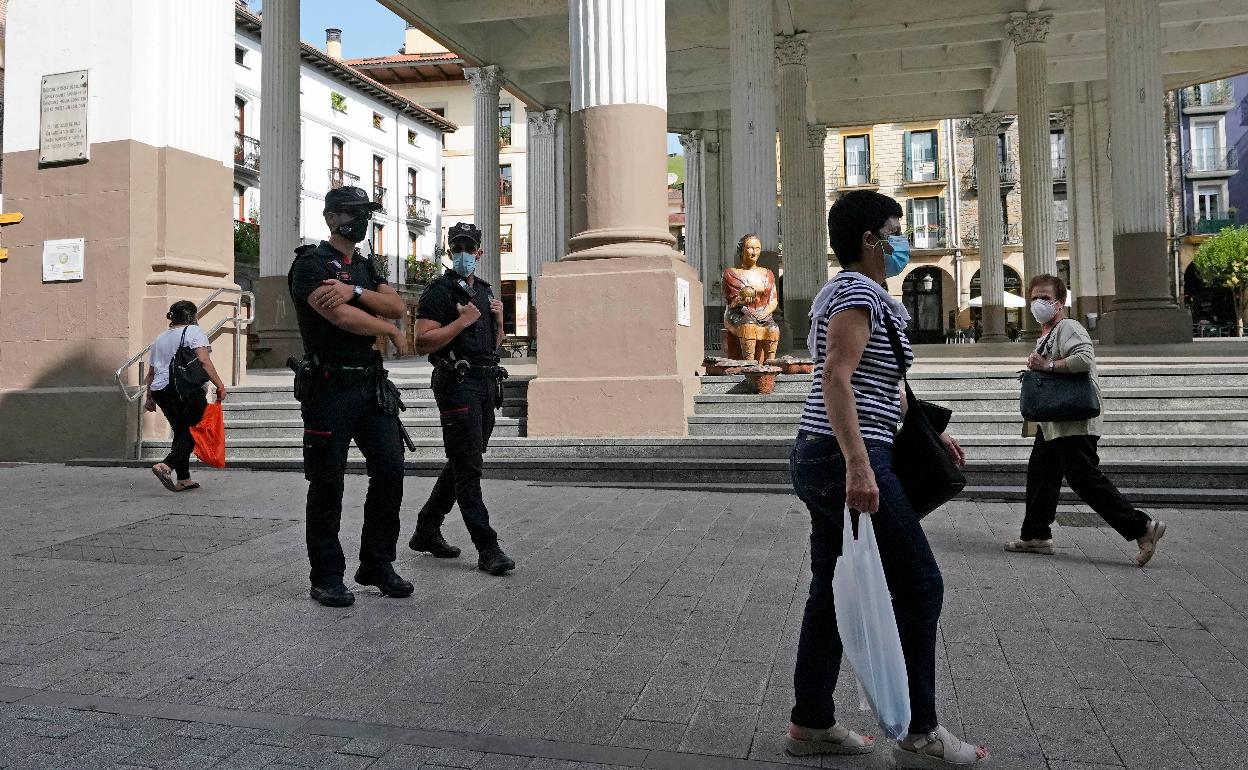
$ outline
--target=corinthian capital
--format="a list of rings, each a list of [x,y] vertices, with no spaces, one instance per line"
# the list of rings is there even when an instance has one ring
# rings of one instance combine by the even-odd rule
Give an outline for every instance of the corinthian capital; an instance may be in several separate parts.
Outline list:
[[[1069,107],[1065,107],[1052,113],[1052,121],[1064,129],[1070,129],[1073,125],[1073,108]]]
[[[962,128],[965,133],[972,137],[992,136],[1002,133],[1002,122],[1005,117],[1003,113],[993,112],[973,115],[962,122]]]
[[[1035,12],[1013,16],[1006,26],[1006,35],[1016,47],[1028,43],[1043,43],[1047,38],[1053,18],[1052,13]]]
[[[699,130],[691,130],[693,131],[683,132],[678,135],[680,143],[687,154],[697,152],[702,141],[703,133]]]
[[[807,124],[807,137],[809,147],[815,149],[823,148],[825,144],[828,129],[825,124]]]
[[[471,85],[475,95],[492,94],[497,94],[502,84],[502,69],[494,64],[480,67],[464,69],[465,77]]]
[[[797,33],[793,35],[776,35],[775,52],[777,63],[782,66],[789,65],[805,66],[808,53],[807,33]]]
[[[555,109],[531,112],[527,113],[527,117],[530,135],[537,137],[547,136],[551,136],[555,133],[559,116],[559,110]]]

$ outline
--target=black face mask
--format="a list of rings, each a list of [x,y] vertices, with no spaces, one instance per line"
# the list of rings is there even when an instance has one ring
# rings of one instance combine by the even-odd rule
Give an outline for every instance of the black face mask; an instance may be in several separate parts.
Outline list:
[[[364,240],[367,236],[368,229],[371,219],[371,212],[364,212],[351,219],[338,225],[334,229],[335,233],[347,239],[353,243],[358,243]]]

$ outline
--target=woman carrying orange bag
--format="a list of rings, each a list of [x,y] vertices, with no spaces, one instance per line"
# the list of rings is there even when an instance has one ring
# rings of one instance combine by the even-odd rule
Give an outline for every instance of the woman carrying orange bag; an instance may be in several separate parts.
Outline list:
[[[199,423],[190,429],[194,442],[194,453],[202,463],[215,468],[225,468],[225,437],[222,408],[219,400],[208,404]]]

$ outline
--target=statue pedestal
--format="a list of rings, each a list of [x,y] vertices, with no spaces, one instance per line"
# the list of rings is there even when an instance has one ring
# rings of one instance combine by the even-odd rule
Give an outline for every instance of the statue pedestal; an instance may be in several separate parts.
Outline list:
[[[538,300],[543,327],[538,356],[538,375],[528,389],[528,436],[539,437],[683,436],[688,434],[687,418],[693,412],[693,397],[701,390],[697,373],[703,357],[703,306],[691,300],[702,297],[697,271],[675,256],[640,256],[545,263]],[[678,278],[688,282],[689,326],[678,323]]]

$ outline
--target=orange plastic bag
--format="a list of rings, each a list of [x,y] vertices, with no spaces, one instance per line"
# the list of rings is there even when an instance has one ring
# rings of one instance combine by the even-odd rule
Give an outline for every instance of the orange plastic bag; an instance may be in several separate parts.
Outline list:
[[[194,442],[194,452],[200,461],[207,465],[217,468],[225,468],[225,435],[222,406],[218,401],[207,405],[200,422],[190,429]]]

